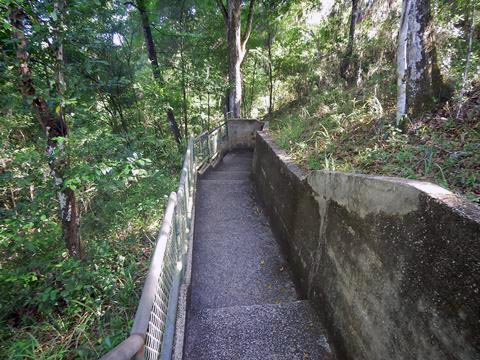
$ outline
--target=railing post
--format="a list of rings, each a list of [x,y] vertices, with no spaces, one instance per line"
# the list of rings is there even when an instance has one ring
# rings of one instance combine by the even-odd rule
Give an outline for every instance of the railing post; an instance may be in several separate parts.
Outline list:
[[[182,201],[182,194],[184,198],[184,196],[181,192],[180,190],[177,194],[177,202],[174,217],[174,233],[175,239],[174,237],[174,242],[176,245],[176,249],[182,248],[181,247],[181,233],[182,223],[181,219],[182,215],[182,206],[180,206],[180,202]],[[174,257],[175,261],[175,263],[179,261],[178,251],[175,251]]]
[[[190,197],[193,198],[193,190],[196,185],[196,174],[194,173],[196,168],[195,159],[194,143],[194,139],[192,138],[190,138],[191,147],[190,162],[190,167],[189,171],[193,179],[192,180],[190,191]]]
[[[207,157],[209,160],[211,156],[210,155],[210,138],[208,137],[206,139],[207,153]]]

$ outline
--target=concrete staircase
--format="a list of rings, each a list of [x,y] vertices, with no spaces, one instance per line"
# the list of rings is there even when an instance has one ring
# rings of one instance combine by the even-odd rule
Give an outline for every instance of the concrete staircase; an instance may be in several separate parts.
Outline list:
[[[252,152],[228,153],[215,169],[211,169],[199,179],[197,190],[195,227],[193,255],[191,302],[189,307],[184,360],[244,359],[334,359],[317,315],[307,300],[300,300],[290,270],[282,255],[260,206],[256,202],[250,175]]]

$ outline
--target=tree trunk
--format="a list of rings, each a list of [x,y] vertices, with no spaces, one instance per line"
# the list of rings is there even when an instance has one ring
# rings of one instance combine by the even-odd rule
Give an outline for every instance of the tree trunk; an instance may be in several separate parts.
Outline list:
[[[352,5],[350,21],[350,26],[348,43],[346,52],[340,66],[340,74],[342,78],[347,79],[348,77],[347,73],[349,68],[351,64],[353,52],[354,45],[356,24],[358,19],[359,12],[358,11],[358,0],[351,0]]]
[[[170,108],[168,109],[167,110],[167,118],[171,131],[174,136],[176,142],[179,144],[181,143],[181,136],[179,128],[175,119],[175,117],[172,109]]]
[[[472,50],[473,39],[473,35],[475,27],[475,3],[473,3],[472,13],[471,18],[470,28],[468,32],[468,42],[467,53],[461,88],[459,98],[459,105],[457,111],[456,118],[457,116],[457,121],[460,120],[462,113],[464,96],[468,78],[468,74],[470,65]]]
[[[397,125],[399,125],[402,118],[406,115],[416,117],[429,110],[433,102],[435,92],[433,87],[444,86],[436,61],[436,50],[427,51],[427,47],[431,49],[436,45],[428,43],[428,30],[431,20],[430,0],[403,0],[402,14],[397,53],[398,92],[397,105]],[[441,81],[441,85],[437,84]]]
[[[207,92],[207,130],[209,130],[210,126],[210,115],[211,111],[210,102],[210,93],[208,89]]]
[[[268,67],[269,89],[269,103],[268,114],[270,115],[272,114],[274,109],[273,98],[273,88],[274,86],[273,69],[272,44],[273,40],[273,35],[271,31],[268,34],[268,44],[267,42],[268,50]]]
[[[248,111],[248,116],[251,117],[254,99],[255,91],[256,74],[257,66],[257,57],[255,57],[254,64],[252,80],[251,90],[249,106]]]
[[[426,31],[431,19],[430,8],[430,0],[410,0],[411,4],[408,16],[408,26],[409,32],[407,46],[407,53],[408,63],[407,72],[408,76],[407,91],[408,96],[407,105],[411,104],[412,112],[413,116],[419,115],[431,105],[433,93],[432,88],[431,77],[427,67],[429,62],[427,57],[426,48]]]
[[[186,68],[185,51],[185,37],[181,35],[180,48],[181,67],[182,77],[182,88],[183,106],[184,130],[184,135],[187,140],[188,136],[188,109],[187,86]],[[181,21],[180,19],[181,26],[181,30],[184,34],[188,32],[187,24],[185,14],[185,0],[182,2],[181,13]]]
[[[61,103],[56,107],[57,111],[51,111],[46,101],[41,97],[36,95],[30,65],[30,56],[27,50],[28,42],[25,36],[25,24],[26,14],[22,8],[14,8],[10,14],[10,20],[14,29],[12,33],[13,40],[16,45],[16,53],[20,68],[20,88],[22,95],[31,100],[32,108],[47,138],[46,153],[50,170],[56,188],[62,226],[63,237],[70,255],[77,258],[83,258],[83,250],[81,244],[79,230],[79,217],[74,190],[64,187],[64,174],[68,165],[66,160],[64,140],[68,135],[68,128],[63,116]],[[61,42],[60,31],[63,8],[63,2],[58,1],[55,5],[55,10],[59,12],[60,22],[56,30],[57,36],[57,79],[57,89],[61,95],[64,87],[63,66],[63,46]]]
[[[145,0],[136,0],[136,6],[140,14],[144,37],[145,42],[147,49],[148,56],[151,64],[153,76],[158,84],[162,84],[162,78],[159,65],[154,43],[152,35],[148,16],[145,4]],[[176,142],[180,145],[181,138],[178,125],[171,109],[167,109],[167,119],[169,123],[169,126]]]
[[[230,117],[237,118],[241,118],[242,85],[241,72],[241,66],[244,54],[241,45],[241,26],[240,22],[241,8],[241,0],[230,0],[228,3],[228,47],[229,51],[228,55],[229,65],[229,99],[228,97]]]
[[[408,31],[408,22],[407,20],[410,0],[403,0],[398,41],[397,54],[397,102],[396,125],[399,126],[407,111],[407,41]]]
[[[188,102],[187,93],[186,72],[186,66],[184,58],[183,47],[183,43],[181,46],[181,60],[182,82],[182,87],[183,107],[184,129],[184,134],[185,138],[188,138]]]
[[[229,85],[227,105],[227,117],[241,118],[242,90],[242,83],[241,68],[246,52],[246,44],[251,34],[253,22],[253,13],[255,0],[250,0],[246,31],[242,35],[241,30],[241,10],[242,0],[228,0],[226,8],[221,0],[216,0],[224,16],[227,35],[228,59],[229,66],[228,71]]]
[[[140,14],[144,37],[147,50],[148,57],[152,67],[153,76],[157,81],[161,82],[161,74],[159,66],[152,34],[148,16],[145,4],[145,0],[137,0],[137,8]]]

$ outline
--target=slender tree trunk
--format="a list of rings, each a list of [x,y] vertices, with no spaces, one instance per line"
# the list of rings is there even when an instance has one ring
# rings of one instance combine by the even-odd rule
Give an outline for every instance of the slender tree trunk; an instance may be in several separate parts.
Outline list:
[[[83,258],[84,252],[82,247],[79,228],[80,226],[80,215],[78,209],[75,192],[69,188],[64,189],[63,178],[64,172],[68,166],[66,157],[64,144],[58,147],[61,151],[60,157],[62,165],[58,171],[59,179],[62,179],[62,182],[57,193],[59,198],[62,222],[63,234],[66,244],[71,256],[79,258]],[[64,73],[64,53],[63,36],[65,0],[57,0],[54,5],[58,20],[56,32],[57,51],[56,76],[56,83],[58,94],[60,98],[59,109],[58,113],[59,121],[64,124],[66,137],[68,134],[68,128],[64,118],[64,106],[63,97],[66,89],[66,85]],[[58,159],[51,159],[53,165]],[[65,200],[65,205],[62,210],[62,201]],[[51,172],[55,177],[55,169]]]
[[[401,119],[406,115],[410,115],[415,118],[431,108],[434,98],[434,85],[434,81],[441,81],[441,76],[435,67],[436,61],[432,56],[436,56],[436,51],[427,51],[427,48],[436,45],[428,43],[428,30],[431,20],[430,0],[403,0],[401,23],[399,35],[397,54],[398,94],[397,101],[397,116],[396,123],[400,126]]]
[[[346,52],[340,66],[340,74],[342,78],[346,79],[348,78],[347,73],[349,68],[351,64],[354,46],[355,35],[356,25],[358,18],[359,13],[358,10],[358,0],[351,0],[352,7],[351,10],[350,25],[348,43]]]
[[[210,123],[210,115],[211,111],[210,102],[210,93],[207,89],[207,128],[209,131]]]
[[[251,117],[252,110],[253,106],[255,90],[256,75],[257,65],[257,59],[255,56],[254,65],[251,90],[249,107],[248,112],[248,116]]]
[[[273,35],[271,31],[268,34],[267,46],[268,46],[268,66],[269,88],[269,105],[268,114],[270,115],[272,114],[274,109],[273,96],[274,79],[273,76],[273,64],[272,49]]]
[[[161,74],[152,34],[149,20],[145,4],[145,0],[136,0],[136,6],[140,14],[144,37],[145,42],[147,49],[148,56],[151,64],[153,76],[158,84],[162,84],[162,76]],[[167,109],[167,119],[169,123],[169,126],[176,142],[180,145],[181,139],[179,128],[171,109]]]
[[[33,79],[30,67],[30,56],[28,52],[28,43],[25,33],[25,24],[26,14],[22,8],[11,9],[10,20],[14,29],[12,32],[13,40],[16,45],[16,52],[20,67],[20,89],[23,96],[31,100],[32,108],[47,138],[46,153],[51,174],[56,188],[62,226],[63,237],[70,255],[77,258],[83,258],[83,250],[81,244],[79,230],[79,217],[74,190],[64,187],[64,174],[68,165],[65,152],[64,138],[68,137],[68,128],[63,116],[61,102],[53,112],[45,100],[37,95],[33,83]],[[57,46],[56,56],[57,60],[56,72],[57,89],[61,97],[64,88],[63,61],[63,45],[60,36],[62,24],[63,2],[59,1],[55,3],[55,9],[58,13],[59,19],[58,29],[55,29]]]
[[[206,129],[208,129],[209,131],[210,121],[211,108],[210,103],[210,87],[209,83],[210,75],[210,68],[207,66],[205,81],[206,81],[206,87],[205,89],[207,93],[207,118]]]
[[[187,93],[186,72],[186,66],[184,58],[183,47],[183,43],[181,46],[181,55],[182,87],[183,107],[184,129],[184,134],[185,138],[188,138],[188,102]]]
[[[230,116],[234,118],[241,118],[241,113],[242,89],[241,66],[243,58],[243,53],[241,45],[241,27],[240,23],[241,7],[241,0],[230,0],[228,3],[228,27],[229,71],[229,99],[228,97]]]
[[[427,57],[426,48],[426,31],[431,19],[430,8],[430,0],[410,0],[411,4],[408,19],[409,34],[408,41],[408,69],[407,67],[408,76],[407,91],[409,95],[409,100],[406,104],[411,104],[413,116],[418,115],[425,111],[431,103],[433,94],[432,89],[431,77],[427,67],[429,62]]]
[[[428,47],[427,45],[428,52],[427,57],[430,63],[429,69],[431,78],[431,82],[432,94],[436,100],[442,103],[448,100],[452,97],[454,89],[451,85],[445,82],[443,78],[438,60],[438,55],[436,43],[436,33],[435,26],[430,25],[430,33],[428,36]],[[435,0],[433,4],[432,14],[434,20],[438,15],[438,0]]]
[[[467,55],[465,63],[465,67],[463,75],[462,84],[459,97],[460,101],[457,112],[456,116],[458,121],[461,118],[463,106],[463,99],[465,92],[467,82],[468,78],[468,74],[470,65],[472,50],[473,39],[473,35],[475,27],[475,10],[476,12],[475,2],[473,2],[473,6],[472,11],[470,27],[468,37],[468,42]]]
[[[247,26],[243,35],[241,32],[241,10],[242,0],[228,0],[226,7],[221,0],[216,0],[224,16],[227,34],[228,56],[229,67],[228,69],[229,87],[227,105],[227,117],[237,118],[241,117],[242,93],[242,81],[241,68],[246,52],[246,44],[251,34],[253,22],[253,15],[255,0],[250,0],[247,22]]]
[[[185,55],[185,39],[182,35],[180,45],[180,51],[182,78],[182,86],[183,108],[184,130],[184,134],[185,138],[188,138],[188,108],[187,87],[187,83],[186,72],[187,74]],[[181,13],[181,29],[184,33],[188,31],[185,16],[185,0],[182,2]]]
[[[161,82],[161,74],[158,62],[158,60],[152,34],[148,15],[146,9],[145,0],[137,0],[137,8],[140,14],[144,37],[145,43],[147,50],[148,57],[151,64],[153,75],[157,81]]]
[[[220,105],[223,110],[224,114],[224,119],[226,120],[232,117],[231,114],[229,107],[229,91],[228,89],[225,93],[225,95],[221,97],[220,101],[221,105]]]
[[[403,0],[402,9],[397,51],[397,102],[396,125],[399,126],[407,111],[407,41],[408,31],[408,22],[407,18],[410,5],[410,0]]]
[[[168,110],[167,108],[167,118],[170,128],[171,131],[174,136],[175,139],[178,145],[181,141],[181,136],[180,131],[177,125],[173,111],[170,107]]]

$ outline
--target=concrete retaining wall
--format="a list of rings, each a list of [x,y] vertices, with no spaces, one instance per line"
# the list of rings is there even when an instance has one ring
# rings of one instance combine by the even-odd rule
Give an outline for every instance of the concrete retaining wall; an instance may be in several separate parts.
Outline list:
[[[247,148],[248,149],[253,149],[255,145],[256,132],[263,128],[264,123],[255,119],[236,119],[232,120],[228,120],[227,124],[228,132],[228,150]]]
[[[323,317],[331,338],[341,356],[348,359],[480,359],[480,208],[433,184],[402,179],[320,171],[307,174],[295,166],[284,152],[279,149],[265,132],[259,132],[256,138],[253,172],[258,195],[264,204],[273,228],[285,249],[304,294],[313,301]]]

